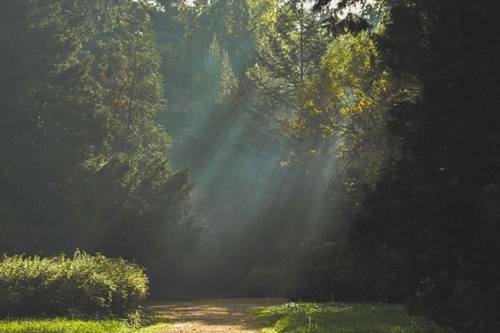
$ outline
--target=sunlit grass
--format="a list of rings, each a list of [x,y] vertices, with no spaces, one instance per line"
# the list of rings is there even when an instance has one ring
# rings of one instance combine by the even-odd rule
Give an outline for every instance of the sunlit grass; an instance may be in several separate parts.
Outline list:
[[[8,320],[0,321],[0,333],[156,333],[165,329],[169,325],[165,323],[158,323],[138,329],[133,327],[122,321],[114,320],[81,320],[63,319],[59,318],[57,319],[36,319],[14,320]]]
[[[269,327],[263,331],[269,333],[383,333],[445,333],[445,330],[422,318],[407,315],[403,307],[395,305],[373,304],[347,304],[331,303],[327,304],[309,303],[286,303],[288,304],[265,307],[259,310],[258,317],[265,327]]]
[[[114,320],[91,321],[83,320],[57,319],[34,319],[32,320],[22,320],[0,321],[0,332],[3,333],[131,333],[134,329],[125,323],[120,321]]]

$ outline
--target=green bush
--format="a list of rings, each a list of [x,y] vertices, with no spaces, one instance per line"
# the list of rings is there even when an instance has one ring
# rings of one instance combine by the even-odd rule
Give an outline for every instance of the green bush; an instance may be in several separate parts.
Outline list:
[[[73,257],[60,256],[48,258],[15,256],[5,257],[0,262],[0,316],[8,317],[45,316],[89,317],[127,317],[138,311],[141,303],[147,295],[148,280],[142,268],[121,259],[112,259],[99,255],[93,256],[77,251]]]

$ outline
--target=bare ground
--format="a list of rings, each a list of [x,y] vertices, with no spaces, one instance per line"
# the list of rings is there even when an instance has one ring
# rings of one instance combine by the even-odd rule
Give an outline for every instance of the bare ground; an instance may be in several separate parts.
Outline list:
[[[167,329],[158,333],[186,333],[190,332],[203,333],[262,333],[261,328],[256,321],[255,314],[256,309],[263,306],[283,303],[285,300],[273,298],[240,298],[236,299],[211,299],[169,303],[153,305],[147,309],[160,319],[165,320],[173,324]]]

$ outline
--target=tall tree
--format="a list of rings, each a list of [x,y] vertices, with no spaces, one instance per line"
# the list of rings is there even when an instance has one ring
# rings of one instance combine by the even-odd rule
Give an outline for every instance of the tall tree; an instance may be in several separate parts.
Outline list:
[[[182,206],[187,194],[187,178],[185,174],[172,172],[166,154],[170,138],[156,122],[156,114],[164,109],[158,56],[150,26],[149,5],[139,1],[103,1],[81,2],[61,0],[41,0],[1,2],[2,27],[0,37],[2,51],[0,91],[2,116],[1,133],[0,181],[2,185],[0,227],[4,236],[0,246],[3,252],[51,253],[74,250],[75,246],[144,261],[152,251],[165,250],[172,241],[177,224],[181,223]]]
[[[459,1],[410,1],[385,1],[388,11],[385,30],[379,43],[385,62],[397,77],[408,82],[416,82],[421,88],[415,99],[403,101],[395,99],[390,115],[389,127],[396,141],[401,142],[402,158],[390,168],[366,201],[356,222],[353,236],[373,254],[378,252],[380,257],[397,269],[409,297],[421,299],[428,314],[447,313],[452,315],[451,325],[462,331],[472,331],[481,325],[485,331],[494,331],[498,326],[498,302],[490,299],[498,299],[498,261],[486,254],[498,252],[498,224],[493,222],[498,211],[498,149],[500,145],[497,128],[498,116],[495,105],[499,88],[494,82],[498,72],[498,47],[497,22],[493,17],[493,4],[487,1],[469,2]],[[458,324],[462,318],[472,319],[463,325]]]

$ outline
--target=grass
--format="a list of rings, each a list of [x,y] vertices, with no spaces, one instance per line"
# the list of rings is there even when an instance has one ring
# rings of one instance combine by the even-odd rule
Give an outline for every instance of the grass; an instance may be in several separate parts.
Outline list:
[[[260,325],[267,328],[263,332],[270,333],[447,333],[445,330],[422,318],[407,315],[404,308],[398,305],[376,304],[312,303],[287,303],[287,304],[263,307],[258,310],[257,319]],[[158,314],[152,313],[146,317],[147,324],[139,329],[133,327],[122,321],[110,320],[93,321],[89,320],[52,319],[14,320],[0,321],[0,333],[158,333],[164,330],[168,325]]]
[[[123,322],[114,320],[92,321],[82,320],[58,319],[36,319],[34,320],[9,320],[0,322],[0,332],[3,333],[130,333],[134,331],[130,326]]]
[[[145,316],[139,318],[135,321],[141,324],[136,324],[132,325],[123,320],[86,320],[61,318],[47,319],[14,319],[0,320],[0,333],[158,333],[164,331],[169,325],[166,318],[154,312],[146,312]]]
[[[422,318],[407,315],[403,307],[397,305],[375,304],[352,304],[330,303],[326,304],[310,303],[289,303],[282,305],[270,306],[259,309],[258,314],[259,321],[267,328],[263,332],[270,333],[394,333],[445,333],[445,330]]]
[[[161,330],[166,328],[168,325],[164,323],[157,323],[138,329],[133,327],[122,321],[112,320],[76,320],[59,318],[57,319],[11,320],[0,321],[0,333],[156,333]]]

